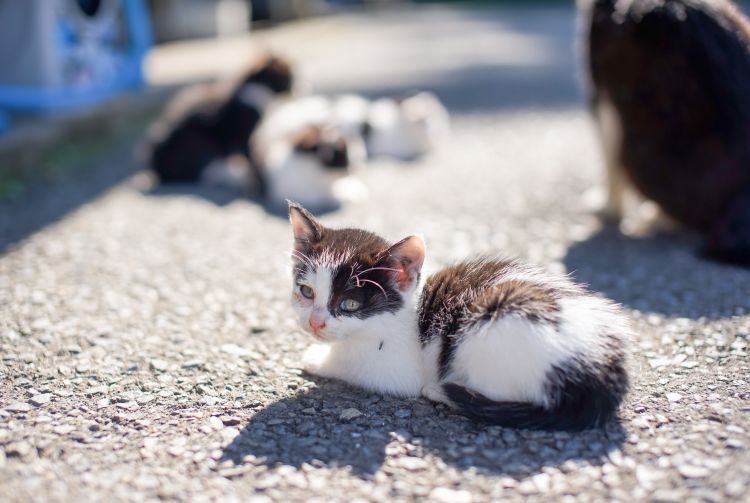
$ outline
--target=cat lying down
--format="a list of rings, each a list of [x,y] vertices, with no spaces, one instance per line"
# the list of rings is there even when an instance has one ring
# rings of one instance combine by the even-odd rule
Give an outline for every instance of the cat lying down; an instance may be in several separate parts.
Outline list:
[[[446,268],[429,277],[421,291],[418,287],[426,246],[418,235],[393,243],[361,229],[333,229],[325,227],[301,206],[290,202],[289,209],[294,238],[292,304],[301,327],[321,343],[310,347],[303,358],[307,373],[340,380],[378,392],[407,397],[421,396],[449,405],[476,419],[506,427],[576,430],[602,426],[615,415],[629,386],[625,364],[630,328],[618,305],[593,295],[565,277],[556,277],[517,262],[493,257],[478,257]]]

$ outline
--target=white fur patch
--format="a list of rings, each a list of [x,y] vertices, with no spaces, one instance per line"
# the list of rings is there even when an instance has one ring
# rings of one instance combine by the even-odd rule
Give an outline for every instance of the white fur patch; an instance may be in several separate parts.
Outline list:
[[[534,322],[518,316],[508,316],[465,332],[454,356],[451,375],[447,377],[446,382],[453,382],[474,390],[496,401],[522,401],[548,406],[545,387],[547,374],[552,368],[570,361],[574,357],[597,364],[602,361],[611,349],[608,345],[609,341],[602,333],[629,334],[627,322],[608,302],[593,296],[578,296],[561,299],[561,322],[557,329],[552,325]]]

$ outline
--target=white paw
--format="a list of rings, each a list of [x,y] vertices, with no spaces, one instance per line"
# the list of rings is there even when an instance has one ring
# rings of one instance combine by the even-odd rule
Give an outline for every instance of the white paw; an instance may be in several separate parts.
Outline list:
[[[313,375],[317,375],[322,377],[326,377],[324,369],[330,352],[330,346],[318,344],[309,347],[305,352],[303,356],[303,370],[308,373]]]
[[[450,402],[446,396],[440,384],[430,384],[423,387],[421,391],[422,396],[432,401],[437,402],[448,404],[450,405]]]

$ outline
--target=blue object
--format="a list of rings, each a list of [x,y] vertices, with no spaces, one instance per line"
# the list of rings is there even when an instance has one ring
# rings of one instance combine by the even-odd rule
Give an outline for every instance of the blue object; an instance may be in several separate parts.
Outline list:
[[[1,110],[0,113],[0,135],[4,134],[4,132],[8,129],[9,125],[9,120],[7,116]]]
[[[123,17],[128,38],[128,46],[124,52],[111,54],[115,70],[112,78],[80,85],[70,85],[62,87],[49,87],[10,85],[0,85],[0,107],[9,110],[27,112],[43,112],[87,105],[103,101],[122,91],[141,87],[144,83],[142,66],[145,57],[152,44],[152,36],[150,19],[143,0],[120,0]],[[55,35],[58,46],[58,50],[62,53],[74,46],[77,35],[61,22]]]

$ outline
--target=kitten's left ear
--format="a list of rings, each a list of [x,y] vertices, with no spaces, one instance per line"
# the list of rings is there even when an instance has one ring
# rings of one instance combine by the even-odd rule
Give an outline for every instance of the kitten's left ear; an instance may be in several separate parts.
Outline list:
[[[324,228],[314,217],[313,215],[300,205],[291,201],[287,201],[289,209],[289,217],[292,225],[296,249],[306,245],[320,241],[322,238]]]
[[[415,286],[419,279],[420,272],[424,262],[426,251],[424,239],[419,234],[405,238],[394,245],[386,252],[386,259],[390,267],[395,269],[394,274],[395,282],[400,290],[404,292]]]

